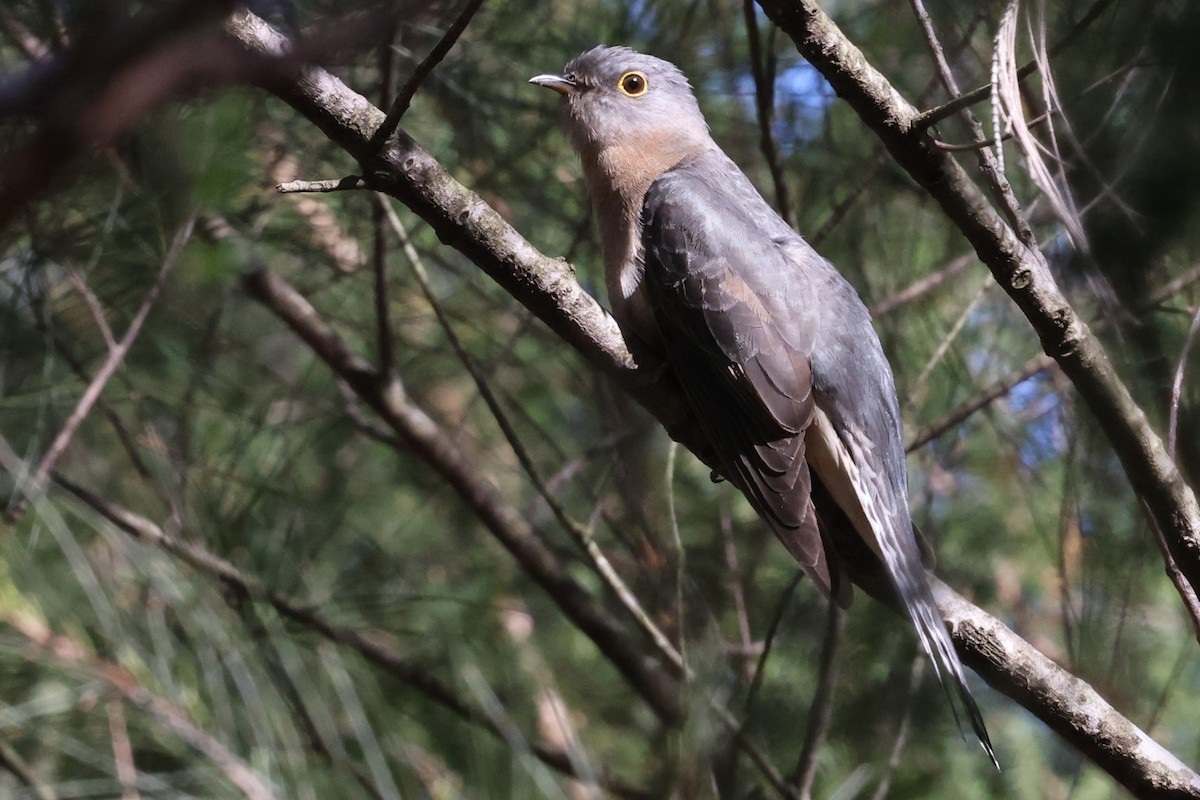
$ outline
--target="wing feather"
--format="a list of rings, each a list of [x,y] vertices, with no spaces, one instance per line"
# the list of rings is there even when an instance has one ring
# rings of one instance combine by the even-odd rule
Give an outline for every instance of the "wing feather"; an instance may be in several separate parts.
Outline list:
[[[796,303],[799,292],[773,290],[763,280],[791,281],[803,279],[780,246],[760,231],[735,208],[714,208],[722,194],[709,191],[692,175],[677,170],[657,180],[648,192],[644,212],[645,282],[664,348],[701,428],[712,445],[724,474],[741,490],[795,558],[824,590],[844,604],[849,600],[849,582],[838,579],[838,566],[831,567],[810,498],[811,480],[804,452],[804,432],[814,414],[811,356],[815,317]]]

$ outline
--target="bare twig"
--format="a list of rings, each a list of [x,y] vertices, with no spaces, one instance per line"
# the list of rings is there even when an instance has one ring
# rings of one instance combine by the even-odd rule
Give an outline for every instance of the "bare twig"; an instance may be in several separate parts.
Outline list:
[[[1185,341],[1176,366],[1172,386],[1169,409],[1169,421],[1166,445],[1167,451],[1171,458],[1175,458],[1178,427],[1179,409],[1187,363],[1193,345],[1200,327],[1200,305],[1198,305],[1193,315]]]
[[[845,618],[844,611],[832,600],[828,605],[826,628],[823,640],[817,684],[810,707],[804,743],[795,767],[789,779],[794,795],[802,800],[810,798],[817,771],[818,757],[825,742],[832,719],[833,701],[837,679],[836,659]]]
[[[471,376],[480,394],[525,473],[558,522],[572,537],[588,557],[594,569],[635,621],[679,674],[683,674],[684,664],[681,654],[653,621],[592,537],[591,532],[568,514],[545,482],[479,366],[466,350],[432,289],[422,258],[412,243],[404,226],[384,195],[377,195],[377,204],[384,212],[412,268],[422,292],[432,308],[439,323],[457,357]]]
[[[756,8],[754,0],[743,0],[743,9],[748,38],[751,65],[755,88],[755,103],[760,133],[759,143],[771,175],[775,194],[776,210],[785,221],[790,220],[790,209],[786,184],[773,131],[774,73],[774,52],[764,53],[756,17]]]
[[[900,291],[878,302],[871,307],[872,316],[877,318],[887,314],[932,292],[952,278],[960,274],[969,266],[977,261],[975,253],[968,252],[952,260],[944,266],[939,268]]]
[[[384,120],[372,136],[368,145],[368,150],[373,153],[378,152],[389,138],[393,135],[419,87],[449,52],[470,23],[473,17],[485,0],[468,0],[462,11],[427,57],[419,64],[401,89]]]
[[[137,771],[125,716],[123,701],[113,698],[106,703],[110,734],[117,777],[122,789],[122,800],[139,800],[140,796],[137,786]]]
[[[117,347],[117,343],[99,300],[75,267],[68,267],[67,272],[68,278],[73,287],[81,294],[108,349],[111,350]]]
[[[914,129],[921,130],[928,128],[970,106],[988,99],[992,90],[990,82],[964,94],[960,94],[945,104],[921,113],[914,121]],[[1072,44],[1111,4],[1114,0],[1097,0],[1084,15],[1049,51],[1050,56],[1057,55]],[[1017,70],[1017,77],[1023,79],[1038,69],[1038,61],[1034,59],[1026,63]]]
[[[91,381],[40,462],[29,478],[30,483],[23,498],[12,507],[8,514],[10,521],[20,516],[27,504],[27,497],[39,495],[49,475],[54,468],[76,432],[93,407],[108,381],[123,362],[160,294],[166,280],[190,236],[194,227],[194,214],[184,224],[177,233],[164,259],[154,282],[117,345],[111,349],[106,359]]]
[[[320,193],[364,189],[367,185],[365,180],[359,176],[348,176],[340,179],[331,179],[314,181],[304,180],[294,180],[277,184],[276,189],[279,193],[302,193],[315,192]]]
[[[406,399],[397,380],[383,386],[370,366],[354,353],[308,302],[279,276],[264,271],[247,275],[244,284],[249,293],[278,316],[410,446],[412,452],[426,462],[462,498],[495,537],[515,557],[527,574],[545,590],[574,624],[587,635],[665,722],[681,718],[675,681],[641,651],[624,630],[569,573],[566,567],[533,527],[501,498],[491,484],[481,479],[478,467],[443,433],[435,421]]]
[[[0,737],[0,767],[11,773],[22,783],[30,788],[36,796],[37,800],[57,800],[57,795],[53,788],[42,780],[28,763],[5,738]]]
[[[907,451],[912,452],[955,427],[970,416],[1006,394],[1016,386],[1033,377],[1054,368],[1056,363],[1050,356],[1042,354],[1032,358],[1021,368],[998,380],[972,398],[962,403],[939,420],[923,429],[906,446]],[[1184,289],[1200,280],[1200,264],[1166,284],[1149,299],[1143,309],[1148,311],[1179,293]],[[1093,326],[1098,331],[1108,328],[1108,319],[1100,319]]]
[[[910,398],[921,394],[929,377],[948,352],[968,321],[971,315],[984,297],[991,283],[986,281],[980,287],[972,298],[963,309],[959,316],[946,334],[941,340],[912,384],[910,391]]]

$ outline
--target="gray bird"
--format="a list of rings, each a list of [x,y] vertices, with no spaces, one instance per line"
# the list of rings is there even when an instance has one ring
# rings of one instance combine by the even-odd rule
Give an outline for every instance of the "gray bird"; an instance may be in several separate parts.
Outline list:
[[[635,355],[648,352],[669,365],[724,477],[737,486],[810,577],[835,601],[847,606],[851,590],[846,567],[829,531],[820,526],[812,498],[813,475],[883,565],[943,683],[953,682],[970,723],[986,752],[996,761],[989,737],[930,589],[908,510],[905,456],[893,376],[864,304],[846,280],[781,219],[712,138],[686,77],[672,63],[622,47],[599,46],[570,61],[562,75],[539,75],[529,81],[563,95],[571,140],[580,155],[591,200],[599,224],[609,298],[615,318]]]

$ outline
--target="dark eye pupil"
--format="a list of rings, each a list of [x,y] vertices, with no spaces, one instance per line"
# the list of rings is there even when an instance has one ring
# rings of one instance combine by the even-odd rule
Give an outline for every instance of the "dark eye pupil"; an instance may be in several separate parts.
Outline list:
[[[629,93],[634,94],[641,92],[644,84],[643,79],[637,75],[630,75],[625,78],[624,85],[625,90]]]

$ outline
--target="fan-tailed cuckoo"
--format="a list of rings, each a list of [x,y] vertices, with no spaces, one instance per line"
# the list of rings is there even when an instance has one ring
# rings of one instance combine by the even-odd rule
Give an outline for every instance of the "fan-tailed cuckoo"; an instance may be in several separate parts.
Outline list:
[[[570,61],[562,75],[540,75],[530,80],[563,96],[570,136],[580,155],[594,211],[598,217],[608,293],[615,317],[632,350],[655,353],[676,377],[699,430],[707,440],[721,474],[739,488],[809,576],[843,607],[850,601],[850,583],[840,549],[813,506],[813,476],[884,567],[943,683],[953,682],[975,734],[994,761],[991,743],[930,589],[910,517],[902,431],[892,373],[863,302],[844,278],[777,215],[733,161],[714,142],[687,79],[672,63],[622,47],[599,46]]]

